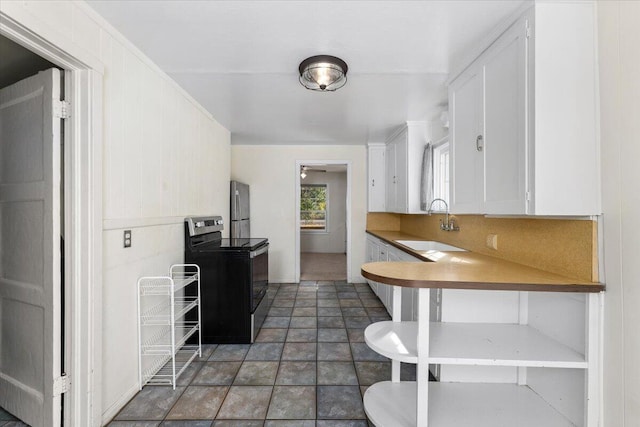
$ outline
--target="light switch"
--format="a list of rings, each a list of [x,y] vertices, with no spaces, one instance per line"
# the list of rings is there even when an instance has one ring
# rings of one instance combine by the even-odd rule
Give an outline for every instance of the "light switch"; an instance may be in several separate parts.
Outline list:
[[[132,234],[131,230],[124,230],[124,248],[128,248],[131,247],[132,241]]]

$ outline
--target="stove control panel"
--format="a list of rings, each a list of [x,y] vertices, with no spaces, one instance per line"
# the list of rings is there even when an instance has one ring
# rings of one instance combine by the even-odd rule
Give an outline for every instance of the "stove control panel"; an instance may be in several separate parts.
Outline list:
[[[207,217],[189,217],[185,218],[185,221],[188,225],[190,236],[194,236],[223,230],[223,220],[221,216],[211,216]]]

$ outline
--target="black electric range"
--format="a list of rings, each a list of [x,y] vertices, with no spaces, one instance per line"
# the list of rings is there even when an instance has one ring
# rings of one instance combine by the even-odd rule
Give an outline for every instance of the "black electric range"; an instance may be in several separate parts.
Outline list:
[[[185,263],[195,263],[201,268],[201,303],[202,343],[253,343],[268,311],[268,299],[266,295],[268,284],[268,240],[263,238],[221,238],[221,232],[223,228],[222,218],[217,216],[210,217],[191,217],[185,219]]]

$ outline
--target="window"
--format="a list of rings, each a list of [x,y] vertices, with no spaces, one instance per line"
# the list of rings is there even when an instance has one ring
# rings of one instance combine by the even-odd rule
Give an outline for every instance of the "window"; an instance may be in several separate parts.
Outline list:
[[[300,211],[300,228],[304,231],[316,231],[325,232],[327,229],[327,223],[328,197],[326,184],[301,184]]]
[[[445,200],[449,205],[449,143],[446,142],[435,147],[433,151],[434,161],[434,198],[440,198]]]

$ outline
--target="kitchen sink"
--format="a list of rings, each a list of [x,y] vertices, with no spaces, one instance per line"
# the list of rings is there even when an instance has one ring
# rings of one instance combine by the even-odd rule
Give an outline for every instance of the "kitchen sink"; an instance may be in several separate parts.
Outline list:
[[[465,251],[467,250],[453,246],[435,241],[408,240],[395,240],[395,242],[405,246],[415,251]]]

